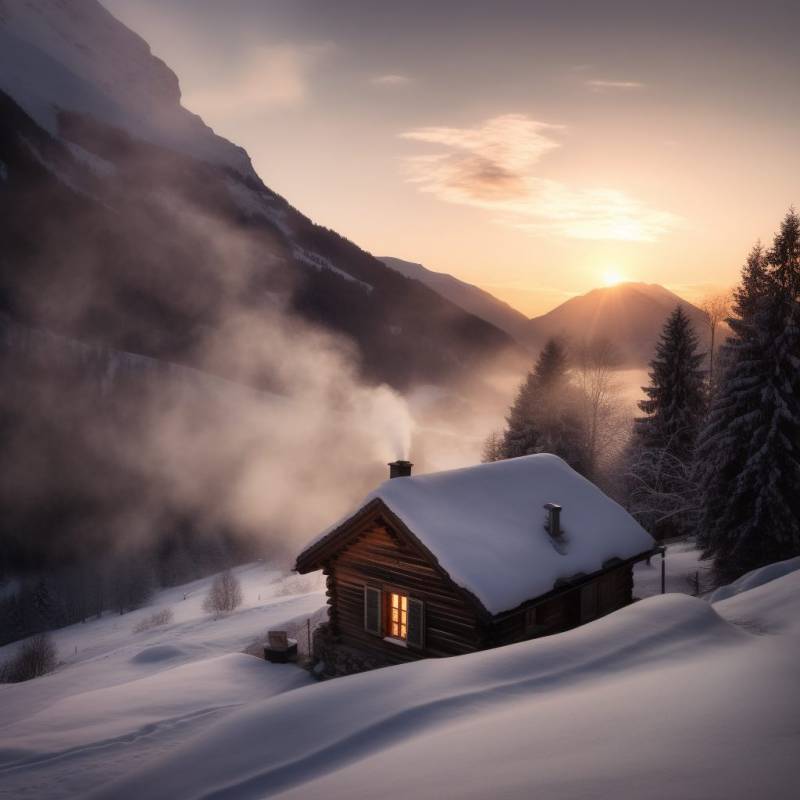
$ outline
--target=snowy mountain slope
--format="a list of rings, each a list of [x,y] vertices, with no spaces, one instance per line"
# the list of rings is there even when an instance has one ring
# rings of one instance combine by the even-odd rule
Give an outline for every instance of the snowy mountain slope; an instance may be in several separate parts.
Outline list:
[[[352,243],[313,223],[260,181],[243,150],[219,137],[181,105],[177,78],[140,37],[121,24],[95,0],[1,0],[0,5],[0,155],[4,178],[0,185],[0,233],[9,244],[0,257],[1,309],[29,322],[67,332],[78,338],[100,339],[112,346],[157,357],[180,342],[181,359],[190,359],[197,330],[217,322],[222,304],[289,304],[289,310],[351,338],[362,351],[364,369],[398,385],[417,376],[440,380],[514,343],[498,329],[465,313],[424,286],[405,281]],[[47,286],[49,296],[63,291],[66,309],[56,308],[42,296]],[[107,341],[111,335],[128,328],[127,343]],[[133,309],[148,319],[131,320]],[[89,269],[99,261],[105,269]]]
[[[215,620],[201,609],[212,578],[161,591],[150,606],[122,616],[112,614],[52,633],[62,664],[55,673],[27,683],[0,685],[0,797],[19,797],[23,789],[38,797],[75,797],[130,768],[133,763],[156,758],[215,719],[244,704],[311,683],[310,675],[291,665],[272,665],[240,652],[271,629],[282,628],[316,615],[325,599],[313,577],[300,582],[260,563],[235,570],[242,584],[243,606],[227,618]],[[137,634],[134,629],[139,621],[166,607],[175,615],[170,624]],[[14,652],[15,644],[0,648],[0,662]]]
[[[800,775],[796,755],[800,738],[796,723],[800,709],[796,664],[800,653],[800,571],[795,571],[717,604],[679,595],[656,596],[565,634],[467,656],[408,664],[298,689],[231,711],[126,777],[103,788],[92,797],[135,798],[346,798],[371,796],[379,789],[381,797],[530,798],[665,798],[793,798]],[[19,772],[2,775],[10,792],[30,775],[24,763]],[[52,785],[41,796],[59,796]]]
[[[380,260],[392,269],[409,278],[420,281],[465,310],[489,322],[507,333],[523,344],[528,338],[528,318],[508,304],[498,299],[486,291],[476,286],[460,280],[449,274],[431,270],[420,264],[396,258],[381,256]]]
[[[15,98],[21,107],[43,127],[55,136],[59,133],[58,111],[65,110],[91,115],[101,121],[128,131],[137,137],[229,167],[243,177],[258,180],[246,152],[218,136],[197,116],[180,106],[180,93],[177,76],[160,60],[154,57],[145,41],[126,28],[97,2],[53,2],[49,0],[0,0],[0,89]]]

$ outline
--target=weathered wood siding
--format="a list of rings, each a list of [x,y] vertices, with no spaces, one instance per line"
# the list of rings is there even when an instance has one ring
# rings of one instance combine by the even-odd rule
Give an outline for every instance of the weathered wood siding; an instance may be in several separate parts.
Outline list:
[[[332,633],[344,644],[379,653],[395,663],[426,657],[438,657],[473,652],[486,646],[485,631],[481,626],[475,610],[459,592],[453,589],[432,564],[384,524],[375,522],[327,563],[329,615]],[[385,592],[392,590],[407,594],[424,602],[425,642],[423,649],[406,648],[369,633],[364,628],[364,585],[380,588]]]
[[[556,633],[574,628],[590,620],[581,616],[581,590],[580,586],[509,615],[502,616],[492,624],[489,639],[493,647]],[[591,618],[597,618],[630,604],[632,600],[633,582],[633,571],[630,564],[610,570],[583,586],[596,592],[596,614]]]

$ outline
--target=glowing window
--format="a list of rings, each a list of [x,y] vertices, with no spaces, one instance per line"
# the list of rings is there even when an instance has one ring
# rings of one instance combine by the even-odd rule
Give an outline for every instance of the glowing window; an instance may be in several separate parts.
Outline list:
[[[407,640],[408,609],[408,596],[393,592],[389,593],[388,620],[388,626],[389,636],[396,639]]]

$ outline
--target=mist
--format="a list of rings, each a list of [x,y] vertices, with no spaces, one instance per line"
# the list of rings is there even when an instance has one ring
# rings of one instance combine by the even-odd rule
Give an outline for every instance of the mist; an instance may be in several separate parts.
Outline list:
[[[157,269],[143,269],[141,259],[118,275],[109,275],[101,243],[65,254],[53,232],[38,261],[58,265],[50,292],[31,296],[21,315],[25,323],[3,319],[2,351],[8,391],[2,397],[5,428],[3,499],[5,509],[3,572],[79,562],[102,551],[122,558],[131,553],[159,552],[176,541],[195,558],[197,547],[224,540],[225,558],[267,557],[288,567],[303,544],[340,517],[387,475],[386,463],[401,457],[413,460],[417,472],[476,463],[486,434],[500,423],[512,381],[498,378],[505,365],[459,381],[412,385],[403,392],[366,376],[356,342],[300,318],[289,303],[298,276],[288,278],[278,236],[226,221],[172,187],[126,217],[129,239],[151,237],[153,208],[159,216],[164,244],[156,250]],[[149,299],[142,315],[128,301],[146,292]],[[170,336],[159,333],[166,316]],[[125,349],[138,341],[138,354]]]
[[[446,302],[428,287],[399,275],[333,231],[317,226],[257,179],[244,152],[216,136],[178,106],[178,80],[137,43],[129,54],[153,68],[143,72],[142,96],[152,101],[158,130],[136,124],[134,136],[117,126],[125,115],[59,110],[49,129],[3,93],[0,142],[3,249],[0,253],[0,582],[61,583],[72,610],[16,623],[0,635],[19,636],[108,609],[102,592],[117,586],[174,585],[238,562],[260,558],[287,569],[304,544],[347,512],[388,475],[387,461],[410,458],[417,473],[478,462],[486,434],[501,424],[522,351],[502,331]],[[106,88],[105,74],[90,74],[94,61],[80,57],[81,79]],[[122,611],[143,600],[143,592],[126,589],[116,606]],[[28,595],[17,604],[25,613],[32,604]]]

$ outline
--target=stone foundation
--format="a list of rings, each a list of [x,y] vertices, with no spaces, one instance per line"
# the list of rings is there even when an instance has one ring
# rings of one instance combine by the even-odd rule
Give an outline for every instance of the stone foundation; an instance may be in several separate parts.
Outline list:
[[[337,677],[363,672],[392,665],[393,662],[381,656],[365,652],[337,641],[331,633],[329,623],[324,623],[314,630],[312,644],[314,665],[312,670],[316,676],[322,679]]]

